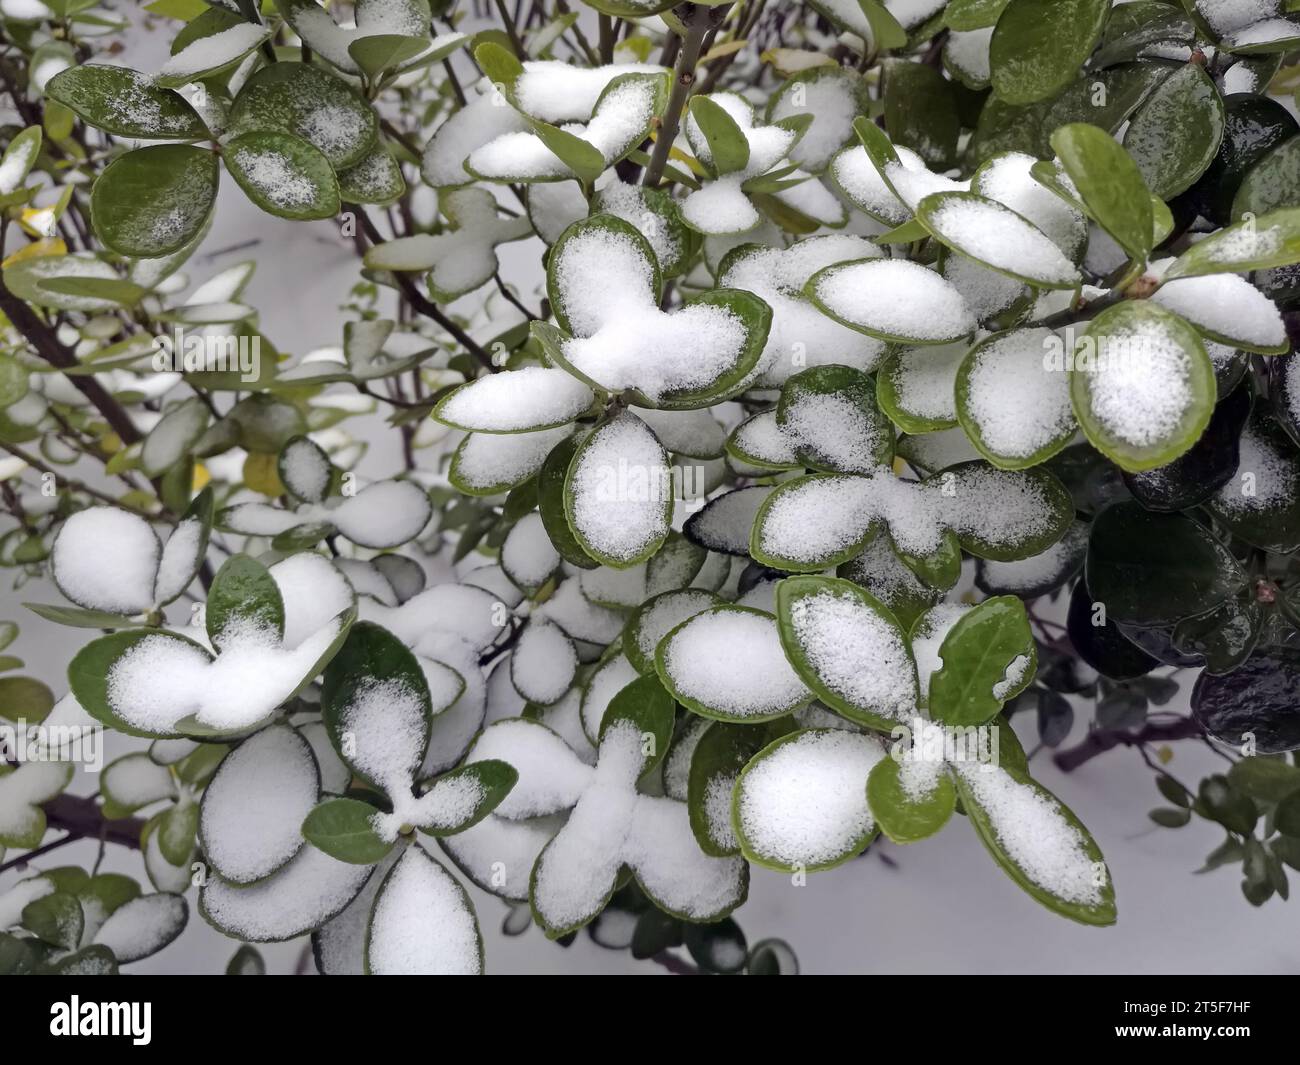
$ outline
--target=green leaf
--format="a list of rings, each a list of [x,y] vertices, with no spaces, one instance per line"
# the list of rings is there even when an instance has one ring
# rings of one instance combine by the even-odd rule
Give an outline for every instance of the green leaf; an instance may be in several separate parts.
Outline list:
[[[1155,824],[1168,828],[1176,828],[1184,826],[1190,822],[1192,812],[1182,809],[1158,808],[1149,812],[1148,816]]]
[[[1284,208],[1222,229],[1193,245],[1172,264],[1165,275],[1166,281],[1181,277],[1227,272],[1241,273],[1300,263],[1300,208]]]
[[[224,72],[230,72],[249,54],[271,37],[272,27],[254,24],[223,8],[213,8],[182,28],[171,43],[171,58],[154,77],[155,84],[167,88],[179,88],[190,83],[197,83]]]
[[[1111,6],[1108,0],[1010,0],[997,21],[990,43],[990,61],[993,90],[997,97],[1010,104],[1027,104],[1050,98],[1074,79],[1100,39]]]
[[[743,170],[749,164],[750,150],[747,138],[731,115],[712,99],[706,96],[694,96],[690,103],[690,113],[707,142],[711,158],[707,162],[719,176]]]
[[[234,635],[247,635],[249,630],[273,632],[277,640],[283,637],[285,622],[285,605],[278,585],[265,566],[247,555],[240,554],[229,557],[218,571],[209,590],[205,615],[206,630],[213,646],[219,650],[222,642]]]
[[[1237,789],[1253,799],[1268,803],[1280,802],[1300,788],[1300,769],[1283,760],[1264,757],[1246,757],[1234,763],[1227,773],[1229,782]]]
[[[426,792],[441,786],[458,786],[457,782],[464,780],[471,782],[478,798],[473,807],[453,822],[434,825],[416,824],[419,830],[431,836],[442,837],[456,834],[472,827],[489,815],[507,796],[518,781],[519,775],[515,768],[504,761],[489,759],[471,763],[442,775],[422,790]]]
[[[109,629],[136,627],[140,622],[126,616],[75,607],[30,603],[23,603],[27,608],[45,619],[59,624],[82,628]]]
[[[60,891],[55,891],[26,905],[22,912],[22,926],[45,942],[63,950],[76,950],[83,934],[85,919],[80,900],[75,895]]]
[[[521,63],[509,50],[494,42],[489,41],[478,45],[473,50],[475,62],[497,89],[508,94],[524,69]]]
[[[1156,88],[1131,118],[1124,137],[1124,147],[1133,159],[1152,193],[1162,200],[1168,200],[1191,187],[1210,165],[1223,139],[1226,117],[1222,96],[1213,81],[1201,66],[1189,62],[1177,70]]]
[[[266,975],[266,970],[265,962],[259,952],[249,944],[241,944],[228,963],[226,970],[226,975]]]
[[[802,464],[810,469],[828,472],[861,472],[863,461],[872,465],[888,466],[893,462],[893,433],[886,418],[877,405],[875,387],[870,377],[855,368],[839,365],[814,366],[791,376],[783,386],[776,412],[778,426],[785,428],[800,424],[800,407],[808,400],[815,411],[823,401],[833,400],[837,409],[853,410],[855,423],[859,416],[866,429],[862,443],[870,447],[869,454],[861,455],[854,449],[853,470],[842,469],[846,433],[835,431],[817,439],[815,434],[797,434],[800,441],[794,449]],[[819,444],[829,445],[829,450],[822,448]]]
[[[394,842],[380,839],[371,822],[378,810],[370,804],[353,798],[334,798],[322,802],[312,809],[303,823],[302,832],[306,840],[325,853],[338,860],[355,864],[368,865],[378,862],[392,849]]]
[[[347,47],[348,54],[367,77],[372,80],[385,71],[397,67],[426,50],[430,44],[427,39],[396,34],[372,34],[351,41]]]
[[[54,706],[54,695],[47,685],[35,678],[23,676],[0,677],[0,716],[11,721],[24,721],[28,724],[36,724],[43,720]]]
[[[158,823],[157,836],[159,847],[164,858],[172,865],[184,866],[193,855],[200,817],[200,806],[193,802],[182,802],[172,807],[163,814]]]
[[[612,727],[629,722],[642,736],[642,767],[638,777],[645,777],[667,754],[673,734],[675,710],[674,698],[666,689],[659,676],[652,674],[637,678],[619,691],[609,703],[600,724],[600,740]]]
[[[200,116],[184,97],[172,90],[154,86],[147,77],[128,68],[93,64],[71,66],[53,77],[44,88],[47,96],[68,108],[93,127],[118,136],[154,139],[198,140],[210,136]]]
[[[1072,812],[1054,796],[1022,772],[1005,767],[989,770],[975,766],[968,777],[962,772],[953,774],[957,792],[972,826],[995,861],[1029,895],[1056,913],[1084,924],[1105,926],[1116,922],[1116,913],[1113,884],[1101,853],[1094,840]],[[1074,898],[1063,895],[1041,882],[1017,860],[1012,846],[1002,834],[1016,832],[1016,822],[1006,809],[986,808],[977,797],[978,775],[985,772],[1003,774],[1011,780],[998,787],[999,793],[1009,789],[1019,803],[1033,797],[1043,827],[1051,826],[1057,836],[1030,841],[1014,835],[1016,845],[1050,848],[1052,853],[1067,848],[1075,852],[1072,857],[1085,859],[1091,867],[1095,896],[1090,899],[1083,884],[1072,884]],[[1055,816],[1051,818],[1040,804],[1045,804]]]
[[[1300,449],[1261,405],[1256,407],[1242,437],[1240,462],[1233,475],[1208,501],[1208,507],[1233,536],[1253,546],[1288,555],[1300,548],[1300,501],[1295,490],[1300,481]]]
[[[419,661],[411,650],[389,631],[371,622],[358,622],[352,626],[344,643],[325,669],[321,691],[322,719],[339,756],[360,776],[382,789],[382,781],[370,780],[360,763],[367,753],[358,750],[354,737],[349,739],[348,716],[355,702],[368,690],[379,684],[388,684],[408,692],[419,701],[422,715],[421,734],[415,741],[421,760],[428,743],[432,720],[432,703],[428,685]]]
[[[736,724],[719,721],[711,722],[698,741],[691,757],[687,788],[687,799],[692,830],[701,849],[711,856],[722,857],[740,854],[740,845],[732,828],[730,798],[735,781],[740,772],[761,749],[796,728],[792,718],[788,716],[769,722],[750,724]],[[718,800],[725,795],[725,805]]]
[[[1247,577],[1240,564],[1204,527],[1186,516],[1151,513],[1134,501],[1113,503],[1094,518],[1085,567],[1086,583],[1094,601],[1105,605],[1108,619],[1145,626],[1169,626],[1184,618],[1205,614],[1246,586]]]
[[[216,156],[206,149],[184,145],[159,145],[128,152],[110,163],[95,181],[91,197],[92,222],[98,235],[108,247],[122,255],[145,258],[163,257],[187,245],[204,227],[215,200],[220,172]]]
[[[872,770],[867,780],[867,798],[874,818],[885,835],[894,842],[903,844],[921,840],[937,834],[950,819],[956,804],[956,790],[948,773],[940,769],[931,792],[916,797],[909,792],[902,779],[903,765],[899,758],[889,757],[881,760]]]
[[[68,676],[71,690],[82,707],[98,721],[128,735],[155,738],[173,738],[180,734],[174,731],[153,732],[132,726],[117,714],[111,703],[108,676],[118,659],[144,640],[175,640],[208,656],[207,650],[197,643],[174,633],[151,629],[135,629],[101,637],[82,648],[68,666]]]
[[[888,59],[883,68],[885,130],[893,143],[911,148],[919,154],[931,169],[943,170],[955,164],[957,143],[961,129],[952,83],[946,80],[940,71],[927,65],[900,59]]]
[[[955,31],[964,32],[995,26],[1010,0],[950,0],[944,11],[944,20],[947,27]]]
[[[573,531],[565,512],[565,497],[564,486],[567,474],[580,441],[575,435],[559,442],[548,455],[538,475],[538,508],[548,538],[565,561],[584,569],[594,569],[600,564],[587,554]]]
[[[1214,368],[1198,334],[1184,319],[1149,301],[1128,300],[1107,308],[1094,318],[1075,346],[1070,381],[1072,405],[1087,440],[1124,470],[1137,472],[1166,465],[1193,447],[1211,421],[1217,396]],[[1144,412],[1163,395],[1179,397],[1183,408],[1173,411],[1167,399],[1158,417]]]
[[[106,300],[127,307],[134,307],[148,294],[148,290],[127,280],[90,277],[55,277],[38,282],[42,290],[63,295],[95,300]]]
[[[254,131],[287,133],[306,141],[326,156],[332,166],[340,171],[360,164],[379,144],[377,119],[374,111],[358,91],[341,78],[318,66],[296,62],[283,61],[266,65],[252,75],[236,95],[227,124],[227,135],[235,136]]]
[[[1233,200],[1231,212],[1232,219],[1242,219],[1248,214],[1259,216],[1283,207],[1300,207],[1300,135],[1296,135],[1271,150],[1248,171]]]
[[[42,128],[38,126],[29,126],[13,137],[0,159],[0,195],[8,195],[23,186],[29,173],[39,154],[42,142]]]
[[[1135,260],[1144,260],[1154,245],[1154,222],[1150,194],[1140,171],[1129,154],[1104,130],[1086,123],[1074,123],[1057,129],[1051,136],[1051,144],[1066,172],[1074,183],[1090,216]]]
[[[277,131],[253,131],[239,136],[227,145],[224,158],[228,170],[251,200],[268,213],[293,220],[323,219],[336,216],[341,206],[337,179],[327,157],[308,142],[290,134]]]
[[[1300,747],[1300,727],[1294,712],[1295,692],[1300,684],[1300,649],[1287,646],[1260,646],[1230,672],[1218,675],[1205,671],[1197,679],[1191,695],[1191,706],[1196,719],[1211,736],[1228,746],[1261,754],[1288,752]]]
[[[868,592],[849,581],[838,578],[808,575],[784,578],[776,587],[776,608],[781,644],[791,665],[822,703],[852,720],[886,732],[913,714],[917,701],[916,666],[904,631],[889,610]],[[834,639],[835,630],[853,635]]]
[[[886,8],[881,0],[858,0],[859,6],[871,29],[873,46],[880,50],[896,50],[906,46],[908,38],[907,32],[894,15]]]
[[[556,126],[534,120],[530,123],[534,131],[550,151],[556,156],[588,187],[604,172],[606,165],[603,155],[592,144],[578,136]]]
[[[348,203],[387,206],[399,200],[405,194],[407,186],[399,165],[388,148],[383,143],[377,143],[367,156],[349,168],[336,172],[342,202]]]
[[[987,600],[965,614],[946,635],[938,651],[944,665],[931,675],[928,699],[929,714],[937,721],[954,726],[983,724],[999,712],[1003,704],[1025,689],[1033,679],[1036,669],[1035,643],[1023,602],[1014,596],[999,596]]]
[[[1043,288],[1076,288],[1081,280],[1078,270],[1045,233],[1011,209],[996,201],[972,192],[938,192],[925,197],[917,204],[916,217],[942,244],[1007,276]],[[1012,255],[1008,247],[1016,248]]]

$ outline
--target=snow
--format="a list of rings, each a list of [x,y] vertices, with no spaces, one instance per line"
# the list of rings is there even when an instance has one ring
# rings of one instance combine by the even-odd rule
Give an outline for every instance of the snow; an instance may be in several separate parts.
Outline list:
[[[571,466],[565,487],[566,497],[571,497],[570,517],[576,534],[589,546],[614,563],[631,563],[667,534],[671,508],[671,495],[666,453],[646,425],[630,413],[623,413],[596,429],[582,445]]]
[[[795,449],[796,441],[784,431],[778,422],[775,408],[753,415],[736,427],[731,438],[732,446],[750,461],[775,468],[795,467],[800,464]]]
[[[514,96],[521,110],[535,118],[553,124],[589,120],[602,93],[614,78],[631,73],[660,74],[664,68],[649,64],[614,64],[591,68],[579,67],[556,61],[530,61],[523,64],[524,70],[513,86]]]
[[[168,635],[150,635],[134,644],[111,665],[107,678],[108,705],[129,724],[146,731],[168,733],[178,721],[192,713],[203,726],[233,730],[252,725],[266,717],[312,675],[320,658],[338,635],[338,624],[332,621],[289,651],[280,645],[272,632],[245,626],[222,635],[223,654],[211,661],[204,649]]]
[[[525,132],[529,129],[527,122],[516,109],[495,100],[495,90],[489,88],[485,94],[469,100],[467,106],[453,113],[435,132],[424,152],[421,171],[426,182],[436,188],[465,185],[471,180],[463,165],[472,152],[505,134]]]
[[[165,766],[155,764],[147,753],[137,752],[118,759],[106,766],[100,775],[100,787],[105,796],[118,806],[134,810],[164,798],[171,798],[177,793],[171,774]]]
[[[305,844],[289,864],[266,879],[247,886],[236,886],[216,876],[209,876],[200,896],[200,907],[206,918],[229,936],[249,942],[279,941],[296,937],[319,926],[342,910],[360,890],[371,873],[372,867],[342,862],[327,855],[310,844]]]
[[[557,591],[537,612],[555,622],[573,639],[604,645],[616,638],[622,629],[624,621],[623,615],[612,610],[593,604],[582,595],[579,582],[570,578],[563,582]]]
[[[581,374],[612,393],[635,387],[653,401],[668,393],[702,389],[729,371],[742,356],[748,332],[743,321],[725,307],[694,304],[667,315],[659,310],[653,286],[654,267],[645,250],[629,235],[594,225],[564,240],[551,269],[560,304],[575,336],[562,342],[563,356]]]
[[[1077,427],[1071,404],[1068,374],[1043,365],[1051,332],[1042,328],[1016,330],[990,339],[973,350],[967,375],[965,410],[985,447],[1002,458],[1021,460],[1071,436]]]
[[[1239,460],[1236,473],[1212,497],[1217,508],[1234,517],[1275,510],[1291,506],[1300,490],[1300,465],[1293,454],[1284,453],[1275,442],[1260,433],[1257,425],[1248,423],[1239,439]]]
[[[1081,565],[1087,542],[1087,526],[1077,521],[1062,539],[1045,551],[1026,559],[1010,562],[983,561],[980,566],[986,583],[999,590],[1022,595],[1036,590]]]
[[[441,405],[437,417],[448,424],[472,431],[505,433],[557,426],[571,421],[592,405],[592,390],[563,370],[538,367],[524,367],[519,369],[482,377],[458,389]]]
[[[1099,904],[1102,897],[1096,865],[1086,848],[1084,837],[1065,817],[1059,804],[1043,791],[1029,784],[1016,781],[1006,770],[971,763],[955,764],[956,771],[988,818],[999,846],[1032,883],[1060,899],[1078,904]]]
[[[501,760],[513,766],[520,776],[516,785],[496,808],[492,816],[511,821],[526,820],[563,811],[575,805],[592,780],[592,768],[583,763],[559,735],[543,725],[519,717],[498,722],[485,729],[475,741],[466,758],[466,765],[486,760]]]
[[[288,210],[310,208],[316,201],[321,192],[312,176],[295,160],[283,152],[267,150],[257,150],[241,145],[233,151],[231,160],[240,175],[250,183],[258,194],[277,207]]]
[[[758,509],[772,491],[765,486],[755,486],[725,493],[708,501],[707,505],[686,523],[686,530],[691,538],[711,550],[733,555],[749,555],[749,535],[754,527],[754,520],[758,515]]]
[[[342,737],[349,764],[384,791],[394,803],[394,817],[403,817],[411,803],[411,788],[422,764],[429,728],[427,695],[397,676],[386,679],[367,678],[358,686],[350,702],[338,710],[338,734]],[[384,829],[400,827],[401,821],[394,827],[386,819]]]
[[[592,205],[594,209],[622,219],[637,228],[651,245],[662,268],[666,268],[677,260],[683,251],[674,227],[654,212],[654,203],[641,186],[627,184],[615,178],[596,192]],[[578,198],[582,200],[581,208],[572,221],[587,215],[587,204],[579,191]],[[564,184],[561,188],[574,189],[574,185]]]
[[[1225,273],[1172,280],[1161,286],[1152,297],[1153,301],[1182,316],[1199,329],[1229,341],[1252,347],[1276,348],[1287,344],[1287,334],[1281,314],[1274,303],[1243,277]]]
[[[663,593],[645,604],[636,620],[625,635],[625,642],[630,640],[645,661],[652,663],[659,643],[671,630],[688,619],[716,604],[717,598],[709,592],[691,589]]]
[[[883,419],[873,418],[875,405],[850,392],[819,392],[803,389],[791,389],[785,394],[777,419],[784,433],[795,440],[806,461],[837,472],[868,472],[876,463],[876,455],[891,442],[886,436],[890,431]]]
[[[159,565],[161,550],[158,539],[147,521],[136,515],[117,508],[102,506],[81,511],[67,518],[56,537],[51,557],[52,575],[60,590],[72,601],[86,608],[130,615],[144,612],[153,605],[155,578]]]
[[[649,426],[666,450],[675,455],[699,458],[715,458],[723,453],[727,433],[708,409],[675,411],[639,408],[636,415]]]
[[[910,216],[910,209],[900,200],[862,146],[847,147],[836,155],[830,165],[831,176],[841,189],[855,205],[872,217],[892,227],[902,224]]]
[[[562,425],[554,429],[544,429],[538,432],[510,434],[476,433],[466,438],[458,452],[453,466],[461,483],[476,491],[503,490],[526,480],[538,471],[555,445],[573,433],[573,425]]]
[[[809,237],[785,250],[752,246],[734,256],[719,279],[720,286],[748,290],[761,298],[773,309],[772,323],[761,359],[746,381],[777,387],[798,370],[816,365],[841,364],[871,372],[885,355],[885,344],[824,316],[804,295],[804,286],[817,271],[840,262],[880,257],[880,248],[863,238],[843,233]]]
[[[539,588],[559,567],[561,559],[546,533],[541,517],[537,512],[531,512],[518,521],[507,535],[502,547],[501,562],[503,569],[520,588],[527,590]]]
[[[376,899],[366,944],[367,971],[376,975],[469,975],[481,973],[483,967],[482,948],[475,914],[463,889],[449,873],[419,846],[409,846],[383,882]]]
[[[1007,310],[1018,300],[1028,295],[1032,290],[1019,279],[1010,277],[958,253],[945,255],[941,268],[942,276],[956,288],[977,320],[983,322]]]
[[[625,687],[639,678],[639,673],[626,656],[620,653],[601,665],[591,674],[581,699],[581,718],[584,731],[593,743],[598,739],[605,715],[613,698]]]
[[[527,625],[512,654],[510,664],[512,680],[520,695],[531,702],[547,705],[555,702],[564,695],[573,681],[578,662],[576,651],[568,638],[558,626],[543,619],[535,619]]]
[[[736,859],[711,858],[700,851],[690,827],[686,804],[669,799],[636,794],[635,781],[642,762],[641,735],[630,721],[619,721],[607,731],[601,745],[596,774],[562,828],[539,857],[533,873],[532,906],[551,928],[575,927],[593,918],[614,888],[619,867],[629,865],[648,894],[666,908],[695,921],[717,918],[742,899],[746,882],[744,863]]]
[[[786,118],[810,113],[814,116],[812,124],[790,152],[790,159],[809,171],[818,173],[825,169],[834,153],[853,137],[852,122],[859,112],[858,90],[861,83],[857,76],[835,67],[806,79],[791,83],[791,87],[776,98],[769,115],[770,121],[777,122]],[[803,99],[796,104],[795,88]]]
[[[696,701],[712,715],[733,720],[759,720],[782,715],[808,699],[808,690],[789,664],[782,651],[775,618],[760,612],[734,607],[717,607],[697,615],[672,632],[662,645],[662,664],[676,696]]]
[[[196,519],[184,519],[176,525],[163,548],[156,576],[153,596],[155,603],[166,604],[181,595],[195,577],[202,561],[199,550],[204,530],[202,523]]]
[[[291,728],[273,725],[249,738],[225,757],[204,794],[199,825],[204,853],[218,874],[234,883],[247,884],[267,876],[290,861],[304,844],[300,825],[317,801],[320,785],[315,759],[307,742]]]
[[[305,438],[289,441],[281,453],[279,462],[281,475],[287,488],[297,497],[309,502],[321,502],[328,493],[332,470],[328,459],[317,446]]]
[[[1134,327],[1123,327],[1098,338],[1092,366],[1083,369],[1087,380],[1087,403],[1092,415],[1107,434],[1136,447],[1153,447],[1177,434],[1193,399],[1191,379],[1192,357],[1184,348],[1179,337],[1162,322],[1141,321]],[[1076,357],[1075,373],[1081,369]]]
[[[793,600],[789,615],[796,645],[822,684],[854,707],[888,719],[905,720],[914,714],[917,698],[916,672],[902,630],[850,593],[828,589]]]
[[[12,141],[8,150],[6,150],[0,163],[0,195],[6,195],[13,192],[26,176],[34,160],[40,145],[40,140],[32,136],[15,145]]]
[[[192,80],[202,74],[219,69],[233,63],[257,46],[271,34],[267,27],[251,23],[240,23],[214,34],[196,39],[187,45],[165,62],[157,72],[155,78]]]
[[[939,275],[923,266],[906,260],[873,260],[830,267],[816,274],[809,283],[809,292],[827,312],[849,325],[885,339],[897,339],[918,344],[937,344],[951,342],[975,329],[975,322],[960,293]]]
[[[272,565],[269,571],[281,594],[284,610],[283,646],[287,649],[296,648],[306,639],[352,605],[354,598],[350,585],[329,560],[312,552],[299,552]]]
[[[957,73],[964,76],[966,82],[973,85],[987,85],[990,79],[991,69],[989,52],[994,26],[968,31],[952,31],[945,45],[943,56]]]
[[[937,197],[923,202],[927,210],[926,224],[942,242],[974,259],[1034,283],[1054,287],[1070,287],[1079,283],[1080,275],[1074,265],[1044,233],[1011,210],[992,200],[971,193]]]
[[[735,819],[748,852],[781,866],[811,868],[835,862],[861,851],[876,826],[866,800],[866,782],[871,770],[885,755],[877,741],[864,735],[837,730],[810,730],[799,733],[750,763],[736,787],[734,802]]]
[[[957,371],[969,349],[965,341],[949,345],[913,348],[900,351],[890,366],[888,375],[896,394],[896,402],[903,412],[917,418],[929,421],[954,423],[957,416],[954,389]]]
[[[119,964],[125,964],[153,954],[172,941],[182,930],[188,920],[188,906],[184,898],[179,895],[160,893],[136,897],[126,902],[108,916],[95,935],[94,943],[110,948]]]
[[[363,547],[390,548],[403,544],[417,536],[427,523],[433,511],[425,491],[410,481],[387,480],[370,485],[353,497],[345,497],[339,505],[328,512],[328,518],[345,538]]]
[[[971,183],[973,191],[1000,203],[1023,217],[1039,229],[1069,258],[1087,240],[1088,222],[1083,213],[1035,179],[1032,174],[1032,166],[1039,160],[1026,153],[1014,151],[1000,154],[987,161]],[[1068,188],[1074,188],[1068,176],[1061,175]]]
[[[70,783],[74,767],[71,762],[45,761],[29,761],[20,764],[17,768],[0,776],[0,837],[24,837],[37,830],[44,821],[43,813],[37,807],[55,797]]]

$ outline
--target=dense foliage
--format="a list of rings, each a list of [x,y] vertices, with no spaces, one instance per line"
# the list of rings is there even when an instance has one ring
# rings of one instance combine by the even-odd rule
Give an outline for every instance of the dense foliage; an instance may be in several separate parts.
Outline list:
[[[1206,865],[1240,864],[1249,902],[1287,894],[1286,866],[1300,868],[1300,726],[1300,383],[1289,330],[1300,291],[1300,128],[1289,106],[1300,27],[1282,0],[823,0],[811,4],[417,0],[153,0],[132,33],[168,33],[171,58],[152,71],[118,65],[122,17],[92,0],[2,0],[0,218],[0,563],[70,643],[67,683],[23,675],[19,658],[0,658],[0,715],[10,722],[0,780],[0,862],[31,867],[0,896],[0,971],[109,972],[168,946],[196,910],[240,946],[228,971],[261,972],[256,944],[308,935],[320,972],[482,972],[484,946],[465,880],[509,903],[504,930],[593,939],[681,970],[762,973],[795,971],[794,952],[778,939],[750,945],[735,920],[755,864],[800,879],[858,857],[881,835],[905,845],[964,818],[1015,885],[1058,914],[1094,926],[1116,921],[1116,890],[1098,846],[1076,816],[1036,781],[1009,717],[1036,713],[1041,746],[1059,747],[1086,706],[1092,722],[1083,743],[1055,754],[1066,770],[1117,744],[1138,747],[1169,804],[1150,816],[1170,828],[1201,818],[1225,834]],[[302,353],[260,331],[256,261],[210,271],[198,251],[220,241],[214,206],[232,196],[355,247],[360,279],[338,314],[338,345]],[[148,882],[42,859],[69,840],[138,847]],[[64,747],[104,726],[122,746],[87,790]],[[1167,766],[1178,739],[1212,743],[1227,771],[1184,785]],[[0,638],[22,651],[18,608]],[[309,261],[260,266],[309,275]]]

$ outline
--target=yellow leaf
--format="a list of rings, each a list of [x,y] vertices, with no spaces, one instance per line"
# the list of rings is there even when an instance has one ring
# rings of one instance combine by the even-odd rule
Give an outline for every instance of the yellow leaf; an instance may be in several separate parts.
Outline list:
[[[1168,744],[1158,747],[1156,753],[1158,761],[1162,764],[1167,764],[1174,758],[1174,751]]]
[[[67,254],[67,246],[61,238],[44,238],[28,244],[4,260],[0,266],[6,268],[13,264],[29,259]]]
[[[789,48],[775,48],[764,51],[759,58],[763,61],[770,64],[783,75],[791,75],[810,68],[823,65],[835,65],[835,61],[825,53]]]
[[[52,238],[57,230],[58,211],[49,206],[37,208],[24,208],[19,220],[22,227],[30,236],[41,238]]]
[[[276,454],[252,452],[248,455],[243,468],[243,479],[247,487],[266,496],[275,497],[285,494],[285,489],[279,478],[277,466],[277,458]]]
[[[206,466],[200,462],[196,462],[194,466],[192,485],[192,492],[196,493],[202,490],[211,480],[211,476],[210,472]]]
[[[715,46],[702,56],[700,62],[705,63],[739,51],[747,45],[747,40],[733,40]]]

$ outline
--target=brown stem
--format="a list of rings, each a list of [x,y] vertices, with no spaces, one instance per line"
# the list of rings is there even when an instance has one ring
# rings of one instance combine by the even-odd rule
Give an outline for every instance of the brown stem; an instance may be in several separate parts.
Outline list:
[[[0,309],[44,361],[61,370],[67,370],[79,366],[78,361],[71,351],[60,342],[51,328],[24,302],[9,291],[0,277]],[[93,376],[68,375],[69,380],[103,416],[124,445],[129,445],[143,438],[120,403]]]
[[[64,837],[30,851],[1,865],[0,873],[24,866],[36,858],[68,843],[85,838],[96,839],[134,849],[140,849],[144,821],[137,818],[108,819],[92,798],[62,794],[44,805],[48,828],[67,832]]]
[[[661,177],[679,128],[680,120],[696,76],[696,68],[704,39],[714,22],[715,10],[701,5],[694,8],[687,26],[687,32],[675,65],[673,86],[658,132],[654,151],[641,183],[647,187],[656,187]]]
[[[1201,726],[1192,718],[1188,717],[1165,723],[1149,722],[1137,730],[1115,729],[1095,729],[1079,745],[1053,754],[1053,761],[1063,772],[1071,772],[1095,757],[1118,746],[1139,747],[1148,743],[1170,741],[1198,737],[1203,734]]]

